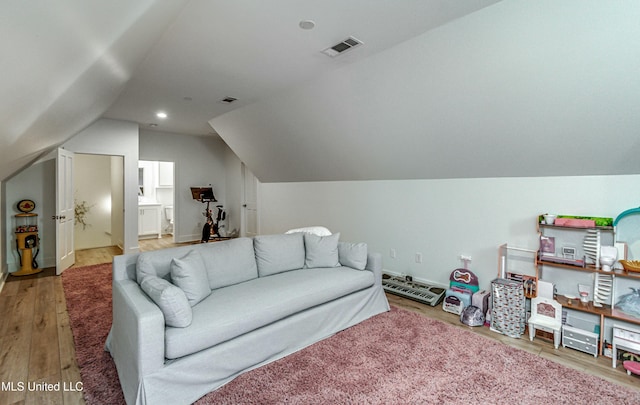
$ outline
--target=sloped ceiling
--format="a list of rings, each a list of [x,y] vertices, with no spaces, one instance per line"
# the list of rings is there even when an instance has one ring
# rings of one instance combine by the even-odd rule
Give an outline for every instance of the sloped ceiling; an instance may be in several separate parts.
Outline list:
[[[0,15],[0,73],[0,180],[9,176],[102,117],[133,122],[175,134],[219,134],[262,181],[294,181],[612,174],[638,174],[640,83],[640,3],[635,0],[608,2],[597,0],[462,0],[270,0],[139,0],[28,2],[11,0],[4,3]],[[318,51],[353,34],[366,44],[332,60]],[[314,19],[317,27],[309,32],[298,28],[299,20]],[[156,110],[167,109],[168,120],[152,122]],[[227,95],[240,99],[230,106],[218,102]]]
[[[499,0],[402,0],[398,1],[378,0],[191,0],[151,50],[118,99],[105,114],[106,118],[134,121],[153,130],[183,134],[208,134],[214,132],[207,122],[212,118],[263,99],[384,50],[436,27],[493,4]],[[333,60],[320,52],[350,36],[363,40],[364,45]],[[315,21],[315,29],[302,30],[298,23],[308,19]],[[168,113],[168,119],[156,119],[155,114],[159,109]],[[220,101],[227,97],[237,98],[232,105]]]
[[[144,127],[173,134],[216,135],[207,121],[217,116],[273,95],[381,51],[438,26],[492,4],[499,0],[468,0],[457,2],[446,0],[322,0],[141,0],[28,2],[11,0],[4,3],[0,15],[0,41],[3,51],[0,80],[0,179],[5,179],[17,170],[74,135],[100,117],[135,122]],[[319,52],[350,35],[364,40],[366,45],[333,60]],[[303,19],[314,19],[317,24],[314,30],[302,30],[298,24]],[[239,99],[232,106],[220,102],[226,95]],[[154,114],[163,109],[169,117],[160,121]]]
[[[640,173],[640,74],[640,1],[518,1],[503,1],[416,37],[394,47],[328,73],[289,90],[211,119],[210,124],[263,182],[296,181],[582,175]]]
[[[117,97],[151,47],[180,11],[186,0],[165,1],[161,0],[114,0],[95,2],[76,0],[33,2],[11,0],[3,2],[0,14],[0,48],[2,52],[0,59],[0,179],[4,179],[77,133],[102,115]]]

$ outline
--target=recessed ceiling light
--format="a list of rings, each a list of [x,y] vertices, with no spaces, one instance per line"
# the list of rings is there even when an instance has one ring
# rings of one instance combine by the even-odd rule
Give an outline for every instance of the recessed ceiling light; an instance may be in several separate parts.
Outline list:
[[[299,22],[299,27],[302,29],[306,30],[310,30],[314,28],[315,26],[315,22],[311,20],[303,20]]]
[[[167,118],[167,113],[162,111],[159,112],[157,112],[156,115],[158,118],[164,119]]]
[[[159,125],[155,123],[149,123],[148,126],[151,127],[156,127]]]

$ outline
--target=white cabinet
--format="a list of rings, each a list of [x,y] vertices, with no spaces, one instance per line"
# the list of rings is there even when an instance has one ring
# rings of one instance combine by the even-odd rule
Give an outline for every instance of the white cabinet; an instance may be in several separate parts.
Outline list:
[[[562,326],[562,343],[563,347],[570,347],[576,350],[585,352],[597,357],[598,353],[598,344],[599,336],[595,333],[581,329],[565,325]]]
[[[146,236],[153,235],[159,238],[161,237],[161,204],[146,204],[144,205],[139,205],[139,236]]]
[[[174,168],[173,170],[174,162],[158,162],[158,188],[169,188],[173,187],[174,177],[173,179],[174,173]]]

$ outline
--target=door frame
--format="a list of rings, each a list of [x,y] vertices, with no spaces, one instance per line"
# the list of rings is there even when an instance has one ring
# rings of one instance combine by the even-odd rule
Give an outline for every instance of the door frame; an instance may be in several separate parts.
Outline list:
[[[256,235],[260,233],[259,206],[259,193],[258,180],[252,172],[248,169],[244,163],[241,163],[241,176],[242,186],[241,190],[242,194],[241,225],[241,232],[240,236],[255,236],[255,235],[247,233],[248,216],[247,211],[252,208],[251,204],[255,205],[254,210],[255,208],[255,233]],[[247,180],[251,180],[253,189],[251,193],[247,193]],[[247,195],[252,193],[255,197],[255,202],[247,201]]]

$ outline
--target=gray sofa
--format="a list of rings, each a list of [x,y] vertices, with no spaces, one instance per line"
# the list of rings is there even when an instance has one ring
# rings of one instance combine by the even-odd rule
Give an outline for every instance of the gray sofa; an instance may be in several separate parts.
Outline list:
[[[190,403],[230,381],[242,373],[281,358],[389,309],[381,284],[381,255],[367,252],[367,245],[338,242],[339,234],[324,237],[303,233],[269,235],[173,248],[115,257],[113,261],[113,323],[105,346],[114,359],[126,401],[130,404]]]

